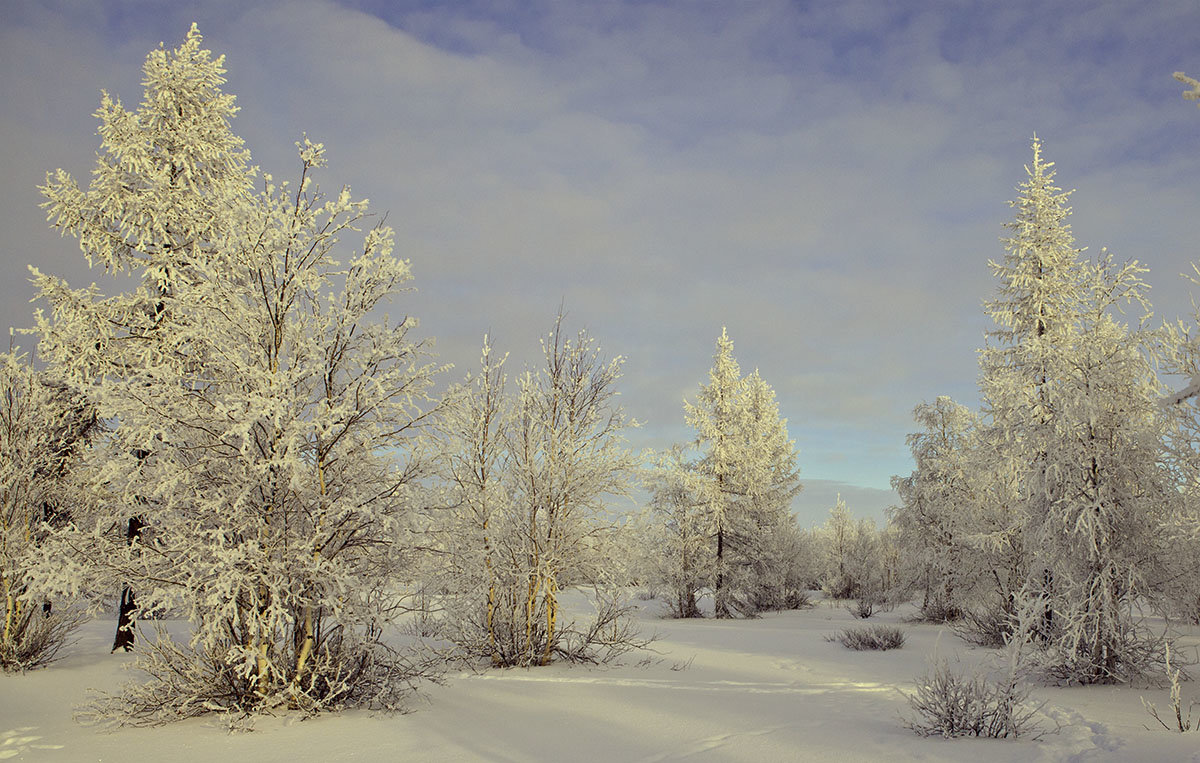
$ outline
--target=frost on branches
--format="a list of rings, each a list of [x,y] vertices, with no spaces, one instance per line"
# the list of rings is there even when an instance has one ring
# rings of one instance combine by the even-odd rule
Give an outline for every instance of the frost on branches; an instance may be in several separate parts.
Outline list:
[[[1082,260],[1070,234],[1068,196],[1053,185],[1053,165],[1042,160],[1040,143],[1035,138],[1028,181],[1021,186],[1003,262],[992,265],[1001,287],[987,308],[997,325],[980,357],[986,416],[973,443],[961,442],[960,456],[947,458],[935,437],[915,440],[919,471],[904,486],[905,513],[921,511],[921,502],[962,501],[973,528],[951,529],[949,551],[964,535],[984,556],[967,554],[965,558],[991,562],[996,594],[984,603],[1002,634],[1025,633],[1041,647],[1043,664],[1059,679],[1089,683],[1125,680],[1145,671],[1156,657],[1158,645],[1139,631],[1133,612],[1138,600],[1152,593],[1147,582],[1159,561],[1156,533],[1172,493],[1160,456],[1164,432],[1149,335],[1140,325],[1130,328],[1114,316],[1127,305],[1148,309],[1138,263],[1116,264],[1105,254],[1095,264]],[[927,419],[930,427],[949,422],[949,409]]]
[[[71,293],[66,284],[33,271],[37,283],[66,320],[90,321],[95,340],[56,350],[71,355],[74,366],[101,375],[137,366],[155,338],[170,296],[201,276],[192,267],[206,259],[240,222],[240,209],[246,205],[252,191],[253,175],[242,140],[231,132],[230,122],[237,112],[232,95],[222,93],[223,58],[211,59],[194,24],[181,48],[169,53],[160,48],[149,55],[143,68],[144,98],[136,111],[129,111],[105,92],[99,111],[101,148],[86,192],[62,169],[48,176],[43,191],[50,221],[64,235],[74,236],[89,263],[113,272],[140,275],[141,283],[134,293],[107,300],[103,308],[74,310],[73,302],[98,299],[98,293]],[[120,618],[114,649],[131,647],[134,599],[129,581],[114,581],[122,590]],[[130,542],[136,539],[146,520],[133,502],[125,518],[115,520]],[[133,347],[123,347],[123,336],[135,334],[143,340]],[[45,346],[54,337],[43,336],[43,355],[56,352]]]
[[[55,373],[94,402],[107,429],[88,478],[98,505],[49,539],[35,578],[45,591],[104,590],[127,580],[139,587],[138,609],[186,614],[195,631],[185,645],[160,634],[136,662],[150,677],[101,709],[127,723],[155,723],[213,711],[247,712],[285,705],[310,712],[347,705],[394,707],[421,669],[384,641],[391,617],[405,608],[405,594],[396,584],[410,563],[409,530],[414,491],[425,461],[411,443],[429,415],[428,390],[435,373],[426,344],[410,337],[415,320],[380,317],[380,312],[411,278],[409,263],[394,256],[390,228],[371,226],[343,262],[334,257],[340,241],[358,237],[368,209],[345,189],[327,198],[313,179],[324,162],[321,144],[299,142],[300,176],[293,185],[265,176],[256,193],[240,140],[229,132],[233,97],[220,94],[221,59],[211,60],[194,27],[181,49],[149,55],[142,108],[132,115],[106,97],[101,110],[103,146],[91,187],[84,193],[61,171],[45,188],[51,219],[60,230],[77,238],[88,259],[142,277],[134,291],[108,298],[39,273],[37,283],[51,314],[39,316],[40,350]],[[117,529],[131,513],[146,519],[147,531],[128,544]]]
[[[682,446],[677,446],[661,456],[650,473],[647,486],[651,492],[650,510],[652,518],[644,532],[644,539],[647,574],[654,583],[664,585],[670,593],[668,604],[673,616],[681,618],[703,617],[697,598],[715,577],[715,557],[713,553],[705,503],[701,498],[704,483],[694,468],[694,457]]]
[[[922,591],[921,614],[924,619],[935,622],[957,621],[967,605],[971,591],[982,571],[967,562],[974,556],[966,537],[976,529],[970,511],[976,501],[972,458],[977,452],[977,419],[971,410],[942,395],[932,404],[920,404],[914,411],[914,417],[923,430],[907,436],[916,468],[908,478],[894,477],[892,483],[902,502],[891,512],[891,525],[900,535],[900,544],[906,550],[912,575]]]
[[[733,343],[723,329],[707,385],[702,386],[694,404],[685,401],[686,422],[696,430],[699,458],[686,462],[681,452],[666,459],[651,480],[652,509],[658,514],[666,569],[659,572],[673,587],[679,616],[696,616],[695,594],[702,579],[713,591],[716,617],[724,618],[791,606],[803,588],[801,567],[802,541],[790,511],[790,501],[800,489],[794,442],[787,437],[786,420],[780,417],[774,391],[756,371],[744,378],[733,354]]]
[[[0,636],[0,670],[8,671],[33,669],[51,662],[80,621],[80,613],[63,600],[53,602],[29,591],[26,579],[45,537],[45,526],[65,523],[84,498],[74,487],[73,474],[80,452],[97,426],[95,411],[84,398],[39,376],[29,365],[27,356],[11,351],[0,355],[0,454],[0,539],[0,610],[3,626]]]
[[[558,657],[579,661],[603,661],[644,643],[615,591],[624,582],[618,568],[617,527],[605,513],[604,496],[626,494],[636,463],[623,442],[622,431],[632,424],[615,401],[622,359],[604,360],[594,339],[584,331],[572,338],[564,334],[561,314],[542,344],[543,367],[520,374],[510,394],[500,359],[494,358],[485,339],[480,371],[453,392],[443,423],[443,473],[448,506],[439,525],[446,562],[439,572],[448,592],[446,607],[448,635],[471,657],[487,658],[496,666],[545,664]],[[568,587],[590,587],[598,614],[585,628],[563,621],[560,594]]]

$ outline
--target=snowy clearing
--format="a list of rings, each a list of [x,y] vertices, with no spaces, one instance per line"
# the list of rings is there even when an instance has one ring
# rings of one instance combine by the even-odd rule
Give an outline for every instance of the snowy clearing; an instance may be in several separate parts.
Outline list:
[[[289,717],[259,718],[252,733],[229,733],[219,721],[198,719],[158,728],[104,732],[76,724],[71,715],[89,689],[112,690],[128,676],[120,667],[129,657],[108,654],[114,623],[105,619],[89,624],[61,661],[47,670],[0,677],[0,758],[43,761],[126,760],[134,750],[169,750],[172,761],[379,760],[387,759],[525,761],[560,759],[612,761],[723,760],[885,760],[1060,761],[1199,760],[1197,737],[1152,729],[1139,697],[1167,707],[1168,690],[1124,687],[1036,688],[1034,698],[1044,704],[1042,723],[1048,733],[1039,741],[920,738],[902,726],[900,717],[908,708],[900,691],[910,691],[933,653],[974,664],[994,653],[967,646],[946,627],[903,622],[910,608],[879,614],[866,622],[900,625],[908,639],[903,648],[884,652],[853,652],[823,637],[864,623],[828,601],[810,610],[769,615],[757,620],[659,620],[660,601],[640,602],[642,627],[659,634],[654,651],[627,655],[619,665],[594,668],[567,665],[452,674],[444,686],[430,686],[407,714],[387,716],[357,710],[301,722]],[[1180,645],[1198,643],[1190,631]],[[1185,684],[1185,697],[1194,695],[1192,684]]]

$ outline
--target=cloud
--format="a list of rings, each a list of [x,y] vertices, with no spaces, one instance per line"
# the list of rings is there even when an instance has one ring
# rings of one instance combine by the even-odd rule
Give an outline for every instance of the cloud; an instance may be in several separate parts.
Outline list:
[[[520,363],[531,361],[561,299],[574,326],[588,325],[611,353],[628,356],[623,402],[648,427],[638,436],[644,445],[688,439],[679,399],[703,382],[720,327],[728,325],[744,369],[759,367],[778,393],[806,475],[880,487],[904,467],[911,406],[945,392],[973,404],[976,355],[987,326],[980,305],[994,287],[985,262],[1003,255],[998,240],[1035,131],[1043,137],[1065,187],[1077,187],[1075,229],[1081,243],[1146,260],[1165,314],[1186,310],[1186,293],[1175,277],[1195,254],[1190,214],[1197,206],[1196,116],[1169,75],[1189,55],[1200,12],[1193,3],[1156,2],[1067,13],[1062,6],[1033,2],[924,4],[921,11],[875,3],[556,3],[301,2],[234,4],[6,4],[0,36],[4,190],[0,192],[4,278],[0,323],[26,323],[25,262],[49,262],[80,284],[95,278],[75,264],[74,245],[45,230],[34,185],[58,165],[86,178],[96,144],[92,114],[102,86],[136,102],[141,59],[161,39],[174,46],[195,18],[211,47],[228,55],[229,86],[244,108],[236,124],[260,164],[284,177],[293,163],[291,144],[303,130],[329,147],[328,187],[347,182],[397,229],[398,251],[413,261],[419,292],[403,301],[459,372],[474,363],[485,330]]]
[[[899,496],[892,490],[869,488],[833,480],[804,480],[804,489],[793,500],[792,510],[801,527],[811,527],[823,524],[840,496],[853,516],[872,519],[881,525],[886,523],[886,509],[899,503]]]

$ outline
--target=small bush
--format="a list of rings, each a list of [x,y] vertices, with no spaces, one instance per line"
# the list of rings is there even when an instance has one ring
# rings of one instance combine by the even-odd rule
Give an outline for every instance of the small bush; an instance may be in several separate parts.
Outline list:
[[[84,611],[74,609],[55,609],[47,612],[42,606],[28,607],[14,617],[9,615],[9,639],[0,638],[0,672],[21,672],[43,667],[53,662],[58,658],[61,649],[71,643],[73,633],[86,619]]]
[[[954,631],[967,642],[975,645],[990,648],[1000,648],[1006,646],[1011,639],[1017,624],[1015,615],[1008,607],[998,607],[974,611],[964,611],[962,617],[953,627]]]
[[[880,651],[901,648],[905,642],[905,636],[902,630],[898,628],[885,626],[874,626],[872,627],[847,629],[831,636],[826,636],[827,641],[840,643],[847,648],[858,651],[876,650]]]
[[[1196,729],[1200,730],[1200,725],[1193,716],[1193,712],[1196,706],[1195,702],[1190,702],[1185,715],[1182,707],[1181,692],[1181,684],[1182,670],[1172,667],[1170,660],[1170,647],[1168,642],[1165,646],[1165,669],[1171,685],[1171,712],[1173,724],[1169,724],[1160,717],[1157,707],[1146,701],[1144,696],[1141,700],[1143,707],[1165,730],[1183,733]]]
[[[813,608],[817,604],[812,600],[810,591],[803,589],[792,589],[787,593],[785,605],[788,610],[801,610]]]
[[[912,622],[920,622],[941,624],[946,623],[956,622],[962,619],[964,615],[963,611],[956,605],[942,597],[934,597],[924,603],[917,614],[912,618]]]
[[[874,602],[865,598],[859,598],[853,607],[847,607],[847,611],[859,619],[869,619],[874,613]]]
[[[907,697],[915,716],[904,719],[905,725],[921,736],[939,735],[947,738],[965,736],[996,738],[1016,737],[1034,732],[1039,736],[1041,731],[1033,719],[1042,706],[1028,706],[1029,689],[1020,685],[1015,671],[1011,671],[1004,679],[997,679],[980,670],[968,672],[956,670],[945,660],[935,661],[933,669],[918,680],[916,691]]]

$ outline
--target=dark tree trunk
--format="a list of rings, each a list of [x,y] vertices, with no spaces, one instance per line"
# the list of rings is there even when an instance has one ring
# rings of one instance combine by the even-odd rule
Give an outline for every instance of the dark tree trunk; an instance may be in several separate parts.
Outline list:
[[[717,535],[717,567],[716,588],[714,592],[715,616],[719,618],[730,618],[731,614],[728,603],[725,582],[724,551],[724,527],[718,524]]]
[[[122,589],[119,612],[118,623],[112,650],[114,652],[120,649],[128,651],[134,646],[134,629],[135,621],[134,614],[136,607],[133,590],[129,584],[125,584]],[[128,522],[127,529],[127,542],[131,544],[140,537],[144,523],[137,517],[131,517]]]

